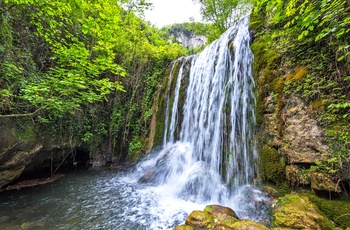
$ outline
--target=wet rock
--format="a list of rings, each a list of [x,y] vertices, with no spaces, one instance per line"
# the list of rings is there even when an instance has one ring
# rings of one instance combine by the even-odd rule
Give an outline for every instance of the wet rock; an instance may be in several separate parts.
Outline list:
[[[237,222],[230,226],[232,228],[230,229],[239,230],[268,230],[269,228],[259,223],[247,220],[244,220]]]
[[[172,230],[194,230],[196,229],[189,225],[181,225],[176,227]]]
[[[317,207],[312,203],[311,203],[307,197],[296,195],[287,195],[278,199],[277,199],[274,205],[273,218],[273,225],[275,229],[310,229],[319,230],[336,229],[327,218],[321,214]]]
[[[280,195],[278,191],[272,187],[267,185],[265,185],[262,187],[262,191],[267,194],[270,198],[276,198],[280,196],[278,195]]]
[[[142,176],[138,179],[138,183],[146,183],[150,182],[155,173],[155,170],[151,169],[152,170],[149,170]]]
[[[203,229],[210,229],[214,226],[215,222],[214,221],[214,217],[208,213],[203,211],[193,211],[188,217],[185,222],[186,226],[187,225],[193,226],[196,230]]]
[[[341,189],[339,185],[334,182],[330,176],[330,175],[324,173],[316,172],[310,172],[309,171],[308,176],[311,182],[311,187],[314,189],[318,190],[322,190],[332,192],[341,192]]]
[[[207,205],[204,210],[204,212],[206,212],[212,215],[215,219],[222,220],[228,217],[232,217],[238,220],[238,218],[236,214],[231,208],[218,205]]]
[[[185,225],[178,226],[173,230],[180,230],[185,229],[192,230],[190,229],[199,230],[259,230],[267,230],[268,228],[260,223],[248,220],[239,220],[235,212],[231,208],[218,205],[207,205],[203,211],[193,211],[188,217],[186,221]]]

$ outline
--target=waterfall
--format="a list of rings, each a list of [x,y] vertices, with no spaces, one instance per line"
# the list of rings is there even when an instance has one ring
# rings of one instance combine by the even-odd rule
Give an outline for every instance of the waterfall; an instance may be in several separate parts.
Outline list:
[[[253,55],[250,49],[249,18],[244,18],[228,30],[217,40],[204,49],[202,53],[177,60],[174,65],[180,65],[177,76],[173,66],[168,80],[176,80],[174,91],[168,90],[166,105],[164,138],[163,149],[155,156],[148,160],[143,162],[141,168],[152,168],[151,172],[146,177],[158,186],[163,186],[170,195],[189,201],[197,203],[217,203],[232,207],[241,218],[260,220],[245,209],[253,209],[259,212],[256,208],[253,197],[259,202],[261,198],[261,191],[251,186],[257,173],[256,167],[257,155],[254,128],[256,122],[254,108],[255,108],[254,81],[252,74]],[[185,77],[187,77],[188,86],[184,94],[184,102],[180,103],[180,92]],[[189,76],[184,76],[183,70],[190,60],[191,61]]]

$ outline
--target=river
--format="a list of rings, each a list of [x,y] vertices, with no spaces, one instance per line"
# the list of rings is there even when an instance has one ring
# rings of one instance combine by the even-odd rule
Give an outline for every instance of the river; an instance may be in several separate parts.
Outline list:
[[[160,187],[139,184],[131,174],[106,170],[102,171],[91,169],[86,171],[82,171],[66,174],[66,176],[52,183],[18,190],[6,191],[0,193],[0,223],[1,229],[78,229],[135,229],[139,230],[146,229],[170,229],[175,226],[184,222],[187,215],[194,209],[203,209],[205,205],[201,205],[167,196],[167,192]]]

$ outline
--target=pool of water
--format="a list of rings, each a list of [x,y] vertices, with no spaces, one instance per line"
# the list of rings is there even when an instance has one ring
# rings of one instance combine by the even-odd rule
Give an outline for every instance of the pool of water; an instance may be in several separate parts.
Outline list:
[[[66,176],[52,183],[18,190],[0,192],[0,223],[1,229],[80,229],[171,229],[175,226],[184,222],[188,214],[193,210],[202,210],[205,206],[174,198],[173,196],[168,196],[169,192],[165,188],[141,184],[137,183],[137,179],[125,173],[109,171],[100,171],[90,170],[77,172],[66,174]]]

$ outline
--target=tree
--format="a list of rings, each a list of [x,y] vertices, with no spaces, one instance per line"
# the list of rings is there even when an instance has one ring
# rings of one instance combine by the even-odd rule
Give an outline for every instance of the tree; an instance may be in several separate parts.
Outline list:
[[[213,33],[216,38],[219,36],[240,19],[241,16],[248,13],[250,10],[250,5],[251,1],[247,0],[239,1],[241,0],[193,0],[201,5],[200,11],[203,18],[206,21],[213,23]]]

